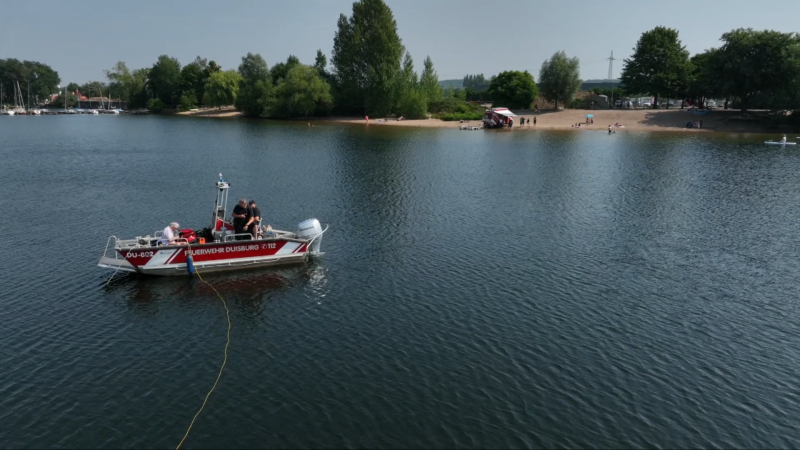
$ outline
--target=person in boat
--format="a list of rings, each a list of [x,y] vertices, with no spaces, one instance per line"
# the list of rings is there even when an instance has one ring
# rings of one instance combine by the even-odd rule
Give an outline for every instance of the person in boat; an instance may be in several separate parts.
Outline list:
[[[257,239],[258,233],[260,229],[261,221],[261,213],[259,209],[258,209],[254,200],[250,200],[248,208],[248,214],[249,216],[248,221],[245,227],[247,231],[253,236],[253,239]]]
[[[248,222],[248,213],[247,202],[246,198],[240,198],[238,204],[234,208],[232,214],[233,218],[234,232],[237,235],[246,233],[245,227]],[[238,236],[235,238],[238,240],[242,239],[242,236]]]
[[[179,224],[176,222],[171,222],[163,231],[162,238],[158,242],[159,245],[180,245],[183,243],[177,241],[179,235],[178,234]]]

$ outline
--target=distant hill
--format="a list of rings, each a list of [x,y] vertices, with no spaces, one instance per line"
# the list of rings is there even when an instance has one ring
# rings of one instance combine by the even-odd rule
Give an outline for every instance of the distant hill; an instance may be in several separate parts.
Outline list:
[[[452,79],[450,80],[441,80],[439,81],[439,85],[445,90],[449,89],[452,86],[454,89],[459,88],[463,88],[463,79]]]

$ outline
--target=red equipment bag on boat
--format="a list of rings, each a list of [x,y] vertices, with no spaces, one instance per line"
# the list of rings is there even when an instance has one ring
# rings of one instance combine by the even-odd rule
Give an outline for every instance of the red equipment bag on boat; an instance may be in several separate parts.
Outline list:
[[[196,242],[197,238],[195,231],[191,229],[181,229],[179,232],[179,236],[186,239],[188,243],[192,244]]]

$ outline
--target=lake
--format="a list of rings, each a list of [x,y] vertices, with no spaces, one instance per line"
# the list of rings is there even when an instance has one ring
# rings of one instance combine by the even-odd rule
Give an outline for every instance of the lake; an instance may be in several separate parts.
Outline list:
[[[255,198],[267,223],[285,230],[312,216],[331,226],[322,243],[323,257],[308,264],[204,276],[227,299],[233,325],[226,371],[182,448],[722,447],[796,447],[798,443],[800,337],[798,251],[800,151],[762,145],[765,137],[666,133],[471,131],[356,126],[151,116],[0,117],[0,174],[4,180],[0,334],[0,441],[3,447],[135,448],[176,446],[213,383],[222,360],[226,326],[224,307],[211,289],[196,279],[114,275],[95,266],[110,234],[129,238],[162,229],[172,220],[197,230],[209,224],[218,172],[232,182],[231,198]]]

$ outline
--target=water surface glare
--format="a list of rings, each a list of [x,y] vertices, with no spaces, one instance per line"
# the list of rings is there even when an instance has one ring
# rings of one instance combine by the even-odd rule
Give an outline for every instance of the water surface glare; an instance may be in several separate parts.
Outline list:
[[[232,197],[256,198],[268,224],[291,229],[310,216],[332,225],[323,242],[324,258],[310,264],[205,277],[228,299],[233,325],[227,370],[184,446],[190,448],[712,447],[791,448],[800,443],[798,369],[800,338],[797,225],[800,221],[800,151],[762,146],[763,137],[585,132],[494,132],[323,125],[163,117],[85,116],[4,117],[0,117],[0,174],[4,183],[0,332],[0,447],[109,448],[175,447],[212,384],[222,359],[226,321],[222,305],[209,288],[195,279],[114,277],[95,266],[109,235],[130,237],[154,232],[174,220],[189,228],[208,226],[218,171],[232,182]]]

